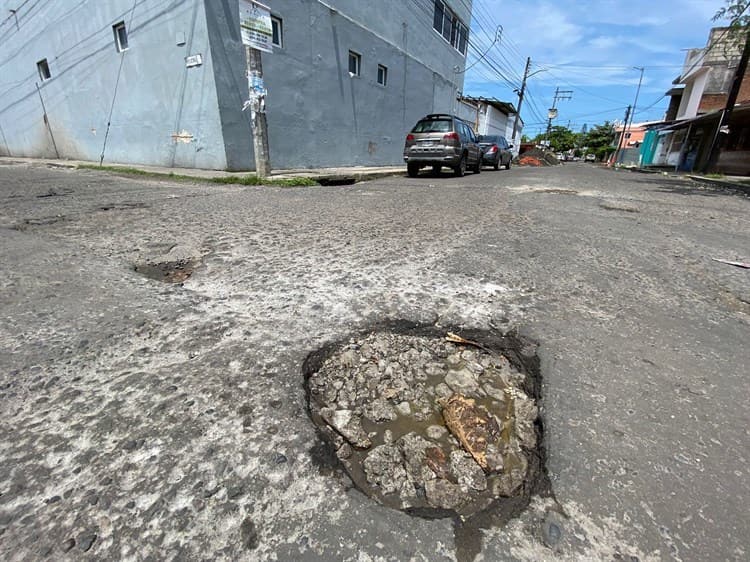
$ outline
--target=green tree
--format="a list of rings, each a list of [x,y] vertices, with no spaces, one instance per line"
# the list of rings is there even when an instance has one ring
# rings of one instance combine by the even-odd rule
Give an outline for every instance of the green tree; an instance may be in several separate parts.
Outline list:
[[[538,135],[533,141],[537,143],[548,139],[550,142],[550,146],[551,150],[558,152],[570,150],[576,146],[578,141],[578,136],[566,127],[560,126],[555,126],[551,128],[549,136],[545,133]]]
[[[614,125],[608,121],[602,124],[593,126],[582,138],[582,145],[588,148],[589,152],[595,152],[601,149],[607,149],[614,144],[616,135],[615,132]]]
[[[726,0],[726,5],[718,10],[711,19],[714,21],[729,20],[729,35],[726,40],[721,41],[725,57],[739,56],[747,39],[747,35],[750,24],[750,14],[748,8],[750,8],[750,0]]]
[[[551,147],[557,152],[567,151],[575,147],[577,142],[577,135],[566,127],[556,126],[551,128],[550,135],[549,135]]]
[[[724,20],[730,20],[730,27],[739,29],[747,27],[750,23],[750,13],[748,13],[750,6],[750,0],[726,0],[726,6],[718,10],[713,17],[713,21]]]
[[[729,20],[729,40],[724,42],[724,54],[728,56],[734,54],[733,51],[741,51],[747,38],[748,29],[750,28],[750,0],[726,0],[726,5],[718,10],[712,18],[712,21]]]

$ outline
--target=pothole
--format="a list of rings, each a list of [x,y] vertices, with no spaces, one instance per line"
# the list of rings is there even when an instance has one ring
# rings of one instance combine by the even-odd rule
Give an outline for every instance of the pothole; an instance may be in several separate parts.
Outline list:
[[[46,198],[64,196],[68,195],[73,193],[73,189],[67,188],[63,188],[59,190],[59,191],[51,187],[46,193],[37,195],[36,198]]]
[[[13,226],[13,229],[23,232],[31,227],[44,226],[49,226],[57,223],[67,221],[66,217],[63,215],[56,215],[45,217],[24,219],[22,223]]]
[[[196,266],[196,261],[185,259],[180,260],[152,263],[145,263],[134,265],[134,271],[148,278],[167,283],[177,284],[186,281],[193,273]]]
[[[503,521],[521,512],[532,494],[547,492],[548,483],[537,402],[541,384],[535,344],[516,335],[482,331],[465,331],[458,335],[432,327],[401,324],[384,327],[326,347],[310,355],[304,365],[310,417],[356,487],[378,503],[415,515],[433,518],[458,516],[461,521],[490,514],[490,520]]]
[[[142,202],[124,202],[120,203],[113,203],[105,205],[100,206],[98,210],[105,211],[114,211],[125,210],[142,209],[147,208],[146,204]]]
[[[538,193],[553,194],[560,194],[565,195],[567,194],[576,195],[579,193],[575,190],[559,188],[545,188],[536,190],[534,191]]]
[[[182,283],[192,276],[195,271],[201,264],[204,256],[209,252],[205,249],[193,244],[180,242],[170,245],[161,245],[161,249],[166,251],[152,253],[147,256],[140,255],[138,260],[131,265],[134,271],[148,278],[167,283],[178,284]]]
[[[631,213],[639,213],[640,209],[632,205],[621,203],[600,202],[599,207],[606,210],[615,211],[619,211]]]

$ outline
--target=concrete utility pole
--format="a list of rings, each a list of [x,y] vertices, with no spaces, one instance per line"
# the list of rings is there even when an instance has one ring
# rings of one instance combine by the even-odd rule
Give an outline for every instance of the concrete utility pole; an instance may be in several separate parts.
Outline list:
[[[631,114],[632,106],[628,106],[625,115],[623,123],[623,129],[620,136],[614,156],[611,166],[616,165],[619,158],[619,156],[624,139],[625,139],[626,125],[627,124]]]
[[[642,83],[645,67],[632,67],[640,71],[640,76],[638,86],[636,91],[635,100],[632,107],[632,111],[630,114],[630,118],[629,122],[626,120],[624,132],[625,134],[629,133],[633,122],[636,111],[637,104]]]
[[[715,170],[723,144],[720,133],[728,129],[729,124],[731,117],[747,68],[750,55],[750,28],[746,32],[746,39],[744,48],[737,68],[734,77],[725,108],[722,113],[722,116],[718,123],[711,147],[708,160],[702,171],[706,172]]]
[[[252,129],[256,174],[259,178],[264,178],[270,175],[271,169],[269,153],[268,132],[265,108],[265,97],[257,94],[255,90],[255,84],[262,84],[263,74],[261,56],[261,51],[245,45],[248,83],[250,92],[250,104]]]
[[[531,64],[531,58],[527,56],[527,59],[522,83],[521,88],[518,94],[519,98],[516,116],[513,129],[511,142],[515,143],[515,139],[518,131],[518,126],[520,118],[522,105],[525,93],[526,86],[527,80],[529,76],[529,72]]]
[[[558,100],[568,100],[572,99],[573,90],[559,90],[559,86],[556,89],[552,107],[549,111],[548,116],[548,122],[546,135],[546,139],[549,143],[552,123],[556,110],[556,104]]]

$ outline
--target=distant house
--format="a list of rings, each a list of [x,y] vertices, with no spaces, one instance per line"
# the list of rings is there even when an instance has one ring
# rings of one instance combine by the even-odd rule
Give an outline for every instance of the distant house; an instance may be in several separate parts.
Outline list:
[[[620,145],[621,148],[637,148],[643,141],[647,129],[651,122],[646,123],[634,123],[629,126],[623,136],[624,124],[620,123],[615,126],[616,138],[621,138]]]
[[[688,50],[682,72],[666,95],[672,97],[665,118],[666,124],[652,126],[645,136],[640,156],[644,165],[667,166],[686,171],[701,170],[706,166],[716,134],[727,134],[717,167],[719,172],[744,175],[750,174],[750,71],[743,78],[735,107],[732,113],[728,131],[718,132],[719,126],[737,68],[743,45],[729,32],[729,28],[713,28],[710,33],[706,48]]]
[[[613,150],[617,148],[619,142],[618,163],[628,165],[640,163],[640,149],[650,128],[663,123],[663,121],[636,123],[632,123],[626,128],[623,122],[615,123],[615,138]]]
[[[523,128],[523,124],[513,104],[492,98],[460,96],[458,106],[457,115],[468,122],[473,124],[475,133],[479,135],[497,135],[504,136],[510,144],[514,145],[513,152],[517,155]],[[516,134],[513,138],[514,126],[516,126]]]

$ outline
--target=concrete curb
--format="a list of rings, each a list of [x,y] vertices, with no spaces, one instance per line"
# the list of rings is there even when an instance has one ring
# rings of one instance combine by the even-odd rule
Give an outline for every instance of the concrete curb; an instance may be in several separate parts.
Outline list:
[[[406,175],[406,169],[402,166],[382,166],[378,167],[348,167],[334,168],[274,170],[268,179],[273,180],[286,180],[298,178],[307,178],[315,181],[323,185],[349,185],[359,182],[394,176]],[[153,166],[124,164],[118,163],[104,163],[104,171],[110,171],[114,168],[122,168],[125,174],[130,170],[136,170],[145,174],[150,174],[167,176],[174,175],[197,180],[211,180],[217,178],[245,177],[255,175],[253,171],[243,172],[232,172],[217,170],[211,170],[180,168],[169,168]],[[28,158],[0,157],[0,165],[32,165],[73,169],[77,169],[83,166],[87,169],[94,169],[99,166],[97,162],[86,161]]]
[[[725,180],[712,178],[707,178],[703,176],[691,175],[686,176],[694,181],[716,187],[728,189],[735,191],[740,191],[750,196],[750,184],[745,184],[729,180]]]

